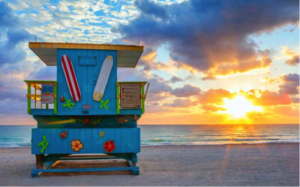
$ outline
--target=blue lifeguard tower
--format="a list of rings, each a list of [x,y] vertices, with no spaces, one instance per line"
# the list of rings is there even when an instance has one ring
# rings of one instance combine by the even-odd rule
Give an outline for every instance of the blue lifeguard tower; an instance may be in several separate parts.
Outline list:
[[[25,80],[28,87],[27,99],[28,105],[28,114],[32,115],[37,122],[37,128],[32,129],[32,152],[36,157],[36,169],[32,169],[32,176],[38,176],[43,173],[50,172],[87,172],[100,171],[131,170],[133,174],[139,175],[139,167],[136,165],[137,161],[137,155],[140,151],[140,130],[137,126],[137,122],[141,116],[145,111],[145,101],[146,95],[149,85],[146,81],[126,82],[117,82],[117,67],[131,68],[135,68],[143,51],[143,46],[98,44],[64,43],[30,42],[28,47],[48,66],[57,66],[57,80]],[[83,160],[100,159],[126,159],[130,165],[126,167],[112,167],[55,169],[51,168],[58,162],[62,160],[70,160],[79,159]],[[93,94],[101,71],[105,59],[109,59],[112,61],[110,73],[105,75],[108,78],[104,93],[99,101],[95,100]],[[80,98],[75,100],[72,94],[72,86],[76,87],[76,82],[79,89]],[[73,67],[64,68],[62,62],[63,56],[67,56]],[[99,154],[105,154],[105,156],[98,157]],[[70,76],[69,78],[67,70],[69,70]],[[146,93],[144,90],[147,85]]]

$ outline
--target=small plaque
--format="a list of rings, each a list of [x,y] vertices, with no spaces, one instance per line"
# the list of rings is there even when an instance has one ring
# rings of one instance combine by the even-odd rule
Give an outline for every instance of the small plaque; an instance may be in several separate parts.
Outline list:
[[[42,104],[53,104],[54,102],[54,84],[52,83],[43,83],[42,86],[41,101]]]
[[[91,105],[83,105],[83,109],[91,109]]]
[[[127,109],[131,108],[134,109],[141,108],[141,88],[140,83],[121,83],[120,86],[120,108]]]

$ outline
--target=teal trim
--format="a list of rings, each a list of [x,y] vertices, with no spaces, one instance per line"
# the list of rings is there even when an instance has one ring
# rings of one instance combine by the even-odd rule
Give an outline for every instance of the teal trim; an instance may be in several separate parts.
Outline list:
[[[99,168],[80,168],[62,169],[36,169],[32,170],[31,177],[40,177],[38,176],[42,173],[46,173],[50,172],[53,173],[70,172],[90,172],[107,171],[132,171],[132,174],[137,175],[139,174],[139,167],[135,166],[131,166],[133,167],[117,167]]]

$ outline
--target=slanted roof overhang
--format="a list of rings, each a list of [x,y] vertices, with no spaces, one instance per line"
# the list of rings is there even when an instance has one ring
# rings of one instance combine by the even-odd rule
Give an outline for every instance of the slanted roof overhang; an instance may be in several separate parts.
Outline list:
[[[143,52],[143,46],[125,45],[102,44],[96,44],[74,43],[62,43],[42,42],[29,42],[29,47],[46,65],[51,66],[56,66],[57,62],[57,49],[83,49],[106,50],[116,50],[117,52],[117,67],[135,68]]]

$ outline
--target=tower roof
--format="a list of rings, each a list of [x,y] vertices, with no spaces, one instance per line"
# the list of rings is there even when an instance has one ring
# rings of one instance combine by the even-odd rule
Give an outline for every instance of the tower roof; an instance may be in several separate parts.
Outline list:
[[[57,60],[57,49],[83,49],[106,50],[116,50],[117,52],[117,67],[120,67],[135,68],[137,64],[139,59],[143,52],[143,46],[125,45],[102,44],[98,44],[76,43],[66,43],[46,42],[29,42],[29,48],[48,66],[56,66]]]

